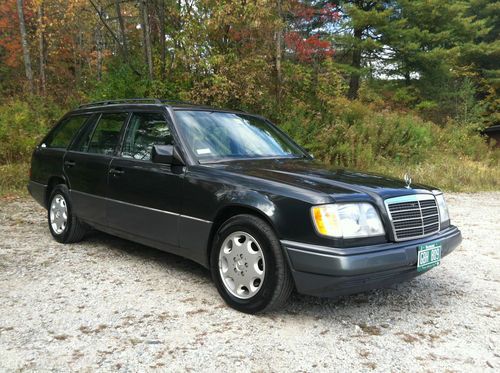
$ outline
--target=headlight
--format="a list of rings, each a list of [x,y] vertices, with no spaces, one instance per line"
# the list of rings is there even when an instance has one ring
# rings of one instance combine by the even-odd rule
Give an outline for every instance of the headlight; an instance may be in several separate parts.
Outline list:
[[[312,207],[312,214],[314,225],[318,233],[322,235],[339,238],[351,238],[384,235],[385,233],[383,226],[377,211],[370,203],[341,203],[316,206]]]
[[[445,201],[444,196],[441,192],[437,192],[440,194],[435,194],[436,201],[438,205],[440,217],[440,220],[441,224],[450,220],[448,209]]]

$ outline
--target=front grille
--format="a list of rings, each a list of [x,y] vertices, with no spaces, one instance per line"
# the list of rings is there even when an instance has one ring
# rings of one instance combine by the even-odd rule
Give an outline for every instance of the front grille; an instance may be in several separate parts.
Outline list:
[[[415,195],[391,198],[385,201],[386,207],[390,217],[395,238],[398,241],[408,240],[425,236],[438,232],[440,228],[440,224],[438,208],[434,196],[430,195],[417,194]]]

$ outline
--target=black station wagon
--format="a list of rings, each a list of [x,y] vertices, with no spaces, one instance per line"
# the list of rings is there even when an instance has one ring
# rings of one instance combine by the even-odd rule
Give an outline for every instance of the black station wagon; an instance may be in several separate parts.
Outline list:
[[[442,257],[454,250],[461,241],[461,232],[451,224],[443,194],[435,188],[411,183],[408,175],[402,180],[341,169],[330,169],[319,163],[278,128],[262,117],[238,111],[224,110],[185,103],[153,99],[100,102],[84,105],[64,116],[33,152],[29,192],[48,211],[48,223],[51,234],[60,243],[78,242],[91,228],[186,257],[209,268],[220,295],[232,308],[249,313],[269,310],[283,304],[295,288],[299,293],[320,296],[337,296],[385,286],[414,277],[439,264]]]

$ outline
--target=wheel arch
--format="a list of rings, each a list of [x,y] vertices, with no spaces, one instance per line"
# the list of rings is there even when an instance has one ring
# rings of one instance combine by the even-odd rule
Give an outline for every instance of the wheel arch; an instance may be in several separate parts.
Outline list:
[[[45,206],[48,207],[49,203],[49,199],[51,194],[53,190],[56,185],[63,184],[67,186],[69,189],[69,186],[65,178],[61,176],[51,176],[48,181],[46,190],[45,199]]]
[[[211,265],[210,261],[213,243],[214,238],[218,231],[221,226],[229,219],[235,216],[245,214],[254,216],[260,218],[269,224],[272,229],[278,238],[279,237],[276,230],[274,223],[269,215],[268,215],[263,211],[254,206],[249,205],[237,204],[229,204],[220,209],[217,213],[212,225],[208,239],[207,244],[207,248],[206,253],[207,257],[207,262],[209,266]]]

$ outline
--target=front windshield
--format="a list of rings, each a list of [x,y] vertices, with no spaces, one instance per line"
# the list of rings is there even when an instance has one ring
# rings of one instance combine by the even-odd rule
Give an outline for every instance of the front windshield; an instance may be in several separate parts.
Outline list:
[[[201,163],[205,163],[229,159],[262,158],[290,158],[305,157],[304,152],[288,138],[266,121],[250,115],[214,111],[182,110],[177,110],[175,114],[181,136]]]

